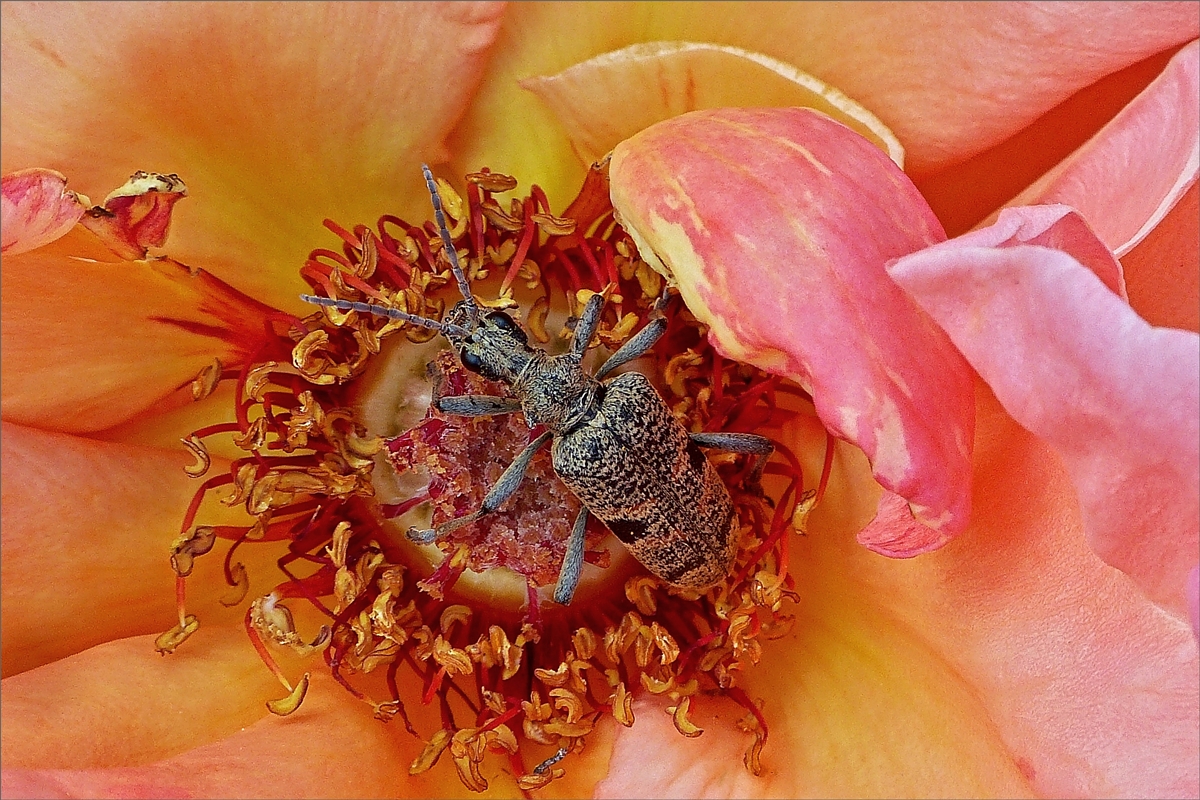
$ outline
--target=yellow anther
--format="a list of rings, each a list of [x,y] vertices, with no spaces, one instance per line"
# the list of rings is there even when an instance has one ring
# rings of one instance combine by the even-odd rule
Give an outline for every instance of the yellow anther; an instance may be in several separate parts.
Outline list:
[[[293,713],[301,704],[309,687],[310,673],[305,673],[297,684],[291,691],[287,697],[266,702],[268,710],[272,713],[281,716],[286,716]]]
[[[170,654],[199,628],[199,621],[195,615],[187,615],[183,625],[177,624],[169,630],[155,639],[155,650],[161,654]]]
[[[198,401],[210,396],[220,382],[223,371],[223,365],[219,358],[214,358],[213,363],[203,368],[192,382],[191,391],[194,401]]]
[[[673,707],[668,706],[667,711],[672,713],[674,724],[679,733],[688,738],[694,738],[700,736],[703,732],[703,730],[690,721],[687,716],[690,706],[691,697],[684,697]]]
[[[190,477],[197,478],[205,474],[211,466],[211,459],[203,442],[194,435],[190,435],[180,440],[193,456],[195,463],[184,468],[185,473]]]
[[[420,754],[411,764],[409,768],[409,775],[418,775],[428,770],[436,764],[441,755],[450,744],[454,732],[443,728],[435,732]]]

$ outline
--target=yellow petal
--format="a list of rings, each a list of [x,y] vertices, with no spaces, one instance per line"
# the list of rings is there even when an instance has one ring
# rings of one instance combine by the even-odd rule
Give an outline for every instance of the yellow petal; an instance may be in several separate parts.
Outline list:
[[[597,161],[624,139],[658,121],[699,109],[729,107],[810,107],[845,124],[884,150],[902,168],[904,149],[889,129],[866,109],[835,88],[785,62],[757,53],[728,46],[686,42],[648,42],[605,54],[573,66],[557,74],[526,79],[522,85],[540,97],[555,113],[583,160]]]
[[[1010,137],[1075,92],[1107,74],[1196,36],[1198,21],[1188,4],[1071,4],[825,3],[675,3],[514,3],[504,21],[502,42],[489,63],[479,94],[453,137],[454,165],[465,173],[482,164],[542,185],[555,207],[565,207],[581,183],[585,168],[549,109],[519,85],[521,80],[538,75],[552,75],[588,59],[644,41],[689,41],[727,45],[763,54],[796,67],[841,90],[877,115],[903,142],[910,171],[928,173],[970,157]]]

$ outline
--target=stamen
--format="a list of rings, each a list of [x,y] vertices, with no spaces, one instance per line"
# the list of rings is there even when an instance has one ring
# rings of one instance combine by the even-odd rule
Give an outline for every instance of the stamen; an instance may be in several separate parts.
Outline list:
[[[312,292],[301,297],[323,308],[301,319],[274,312],[248,360],[202,373],[202,388],[235,377],[233,421],[205,427],[186,439],[198,476],[210,469],[207,437],[225,433],[244,453],[224,474],[208,477],[190,503],[173,550],[179,623],[158,642],[169,653],[200,624],[184,611],[185,578],[217,538],[232,541],[223,558],[230,602],[241,602],[250,580],[234,554],[259,542],[287,542],[276,564],[283,578],[271,595],[250,602],[246,633],[287,696],[268,703],[273,713],[291,713],[302,701],[308,678],[290,684],[269,650],[272,645],[323,656],[331,675],[382,722],[400,716],[407,730],[425,743],[409,772],[429,770],[447,750],[466,788],[485,791],[488,752],[507,757],[525,793],[563,776],[567,755],[578,752],[603,715],[632,726],[634,690],[662,694],[681,736],[701,735],[690,717],[697,696],[722,693],[747,708],[756,738],[745,763],[760,771],[766,717],[736,685],[744,667],[762,658],[761,640],[786,625],[785,605],[797,599],[788,570],[788,534],[822,498],[832,465],[833,440],[829,438],[818,489],[806,492],[800,459],[780,442],[761,476],[778,500],[764,494],[752,455],[711,452],[708,456],[728,488],[740,527],[736,562],[726,580],[706,591],[679,588],[617,563],[622,552],[593,518],[585,532],[585,575],[572,605],[548,604],[580,505],[556,476],[547,451],[533,457],[523,486],[495,513],[438,538],[439,564],[407,542],[408,515],[427,505],[430,528],[473,512],[506,465],[533,435],[520,414],[467,418],[430,410],[399,436],[375,436],[359,418],[361,380],[377,354],[468,329],[442,320],[448,297],[444,258],[471,313],[517,305],[511,289],[519,276],[533,295],[524,315],[534,339],[557,348],[545,326],[551,306],[575,312],[597,291],[608,298],[593,345],[613,351],[658,312],[667,318],[666,333],[641,362],[687,431],[763,431],[785,419],[783,403],[808,396],[781,379],[717,355],[700,324],[677,299],[662,304],[663,278],[648,266],[614,218],[602,174],[594,170],[568,213],[555,217],[541,188],[502,206],[493,195],[515,189],[515,179],[485,170],[468,176],[465,196],[452,195],[424,169],[437,224],[412,224],[390,215],[352,229],[327,221],[342,250],[314,249],[299,271]],[[436,396],[509,393],[466,369],[452,351],[443,348],[428,367]],[[282,598],[302,598],[330,620],[313,642],[305,642],[294,630]],[[204,498],[215,492],[253,519],[246,525],[195,525]],[[437,703],[440,728],[418,732],[400,700],[404,684],[426,704]],[[477,585],[503,568],[518,575],[511,601],[491,603]],[[527,773],[522,749],[532,745],[555,750]],[[361,676],[383,667],[382,698],[363,689]],[[391,471],[406,488],[379,500]]]
[[[523,264],[537,230],[532,218],[532,205],[528,200],[524,205],[524,220],[522,237],[500,288],[500,294],[504,294],[509,289],[519,270]]]

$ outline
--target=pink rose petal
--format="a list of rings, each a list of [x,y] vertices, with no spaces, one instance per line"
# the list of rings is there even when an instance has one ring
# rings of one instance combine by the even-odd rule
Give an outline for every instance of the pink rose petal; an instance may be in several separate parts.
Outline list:
[[[1094,244],[1080,229],[1059,241],[1068,252],[1032,245],[1003,246],[1011,218],[1025,220],[1045,214],[1044,209],[1008,209],[995,226],[900,259],[889,267],[890,274],[936,318],[1015,420],[1056,447],[1066,462],[1078,489],[1088,539],[1101,558],[1132,576],[1153,600],[1183,615],[1185,606],[1182,588],[1200,543],[1200,336],[1186,331],[1151,327],[1091,271],[1068,253],[1094,251]],[[989,234],[995,238],[994,247],[984,245]]]
[[[690,309],[711,326],[712,341],[727,355],[794,378],[811,391],[820,418],[831,431],[866,451],[879,483],[904,498],[931,533],[900,548],[881,542],[878,549],[892,556],[910,556],[938,547],[966,525],[970,501],[968,485],[973,421],[971,372],[949,341],[886,275],[883,263],[943,239],[940,226],[906,176],[879,149],[829,118],[805,109],[726,109],[691,113],[650,127],[615,148],[610,170],[613,203],[647,259],[660,258],[678,282]],[[760,266],[753,279],[746,279],[747,265]]]
[[[7,255],[15,255],[42,246],[59,238],[72,228],[83,215],[89,200],[66,188],[66,177],[52,170],[32,168],[3,175],[0,229],[2,233],[2,252]]]
[[[832,482],[827,502],[814,512],[808,536],[792,538],[791,567],[800,595],[792,632],[765,645],[762,666],[739,675],[738,685],[762,704],[771,733],[761,758],[766,772],[757,780],[745,775],[739,758],[752,739],[735,726],[744,713],[730,703],[698,698],[690,716],[705,732],[694,741],[681,738],[659,706],[640,699],[634,728],[617,730],[610,773],[596,794],[611,797],[1018,797],[1195,797],[1200,786],[1200,740],[1196,640],[1187,624],[1150,602],[1131,579],[1100,561],[1085,543],[1070,477],[1050,446],[1015,423],[987,391],[979,393],[973,477],[974,508],[969,529],[939,551],[906,561],[884,559],[855,545],[841,508],[873,483],[865,470],[849,469]],[[871,526],[886,525],[899,533],[907,523],[883,508]],[[784,442],[798,448],[807,432]]]
[[[1187,578],[1185,589],[1185,595],[1187,607],[1194,633],[1200,638],[1200,565],[1192,568]]]
[[[1121,257],[1143,239],[1163,218],[1196,180],[1200,166],[1200,42],[1193,41],[1172,58],[1162,74],[1095,136],[1008,204],[1013,207],[1056,202],[1077,208],[1092,223],[1100,240]]]
[[[994,225],[956,237],[953,241],[956,247],[984,247],[1007,248],[1022,245],[1034,245],[1066,252],[1094,273],[1108,289],[1122,298],[1126,297],[1125,283],[1120,263],[1113,254],[1098,238],[1092,227],[1076,209],[1063,205],[1039,205],[1016,209],[1002,209]]]
[[[1016,424],[989,393],[981,392],[975,453],[975,509],[969,530],[937,553],[900,565],[871,561],[869,554],[848,562],[827,553],[806,575],[807,592],[837,594],[820,576],[841,571],[859,596],[841,603],[875,603],[893,618],[892,627],[912,634],[966,684],[983,707],[982,713],[1028,778],[1036,794],[1043,797],[1195,797],[1200,787],[1200,741],[1196,639],[1186,622],[1153,604],[1129,577],[1103,563],[1087,546],[1071,475],[1050,445]],[[896,654],[881,662],[880,670],[910,670]]]
[[[1148,236],[1121,259],[1131,304],[1150,324],[1200,331],[1200,238],[1200,188],[1194,183],[1177,204]]]

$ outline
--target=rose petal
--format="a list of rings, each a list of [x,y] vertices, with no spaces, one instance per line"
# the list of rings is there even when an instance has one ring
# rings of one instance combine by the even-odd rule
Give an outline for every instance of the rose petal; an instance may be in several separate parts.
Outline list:
[[[404,766],[420,752],[422,743],[397,726],[385,725],[372,718],[369,707],[355,699],[325,674],[315,671],[303,706],[285,719],[267,714],[241,730],[228,730],[225,737],[151,764],[103,769],[71,769],[5,770],[5,786],[42,796],[143,797],[461,797],[462,788],[448,763],[418,777],[410,777]],[[248,688],[223,683],[241,678],[221,661],[205,661],[210,677],[219,677],[222,683],[206,687],[214,696],[198,706],[219,705],[224,693],[219,690],[241,692]],[[139,700],[127,683],[117,697],[118,711]],[[161,723],[131,726],[139,736],[150,735]],[[164,672],[184,671],[189,682],[193,671],[173,668],[168,660]],[[163,707],[163,714],[179,714]],[[173,674],[167,680],[181,680]]]
[[[82,216],[89,201],[75,192],[66,189],[66,177],[52,170],[31,168],[2,176],[2,220],[0,224],[2,231],[2,253],[11,256],[37,248],[57,239],[69,231]]]
[[[184,475],[182,468],[192,462],[181,447],[175,452],[100,442],[3,423],[0,439],[0,507],[2,514],[0,577],[3,671],[6,676],[118,637],[166,630],[175,622],[175,576],[169,564],[169,549],[199,482]],[[206,623],[240,618],[245,611],[226,609],[216,601],[226,591],[221,564],[228,545],[220,544],[208,556],[198,560],[188,590],[188,606]],[[272,562],[279,554],[270,545],[241,550],[236,559],[246,564],[253,592],[266,593],[278,576]],[[205,506],[204,520],[218,524],[245,520],[219,505]],[[229,467],[214,458],[213,475]]]
[[[187,195],[186,187],[176,174],[162,175],[155,173],[137,172],[123,185],[109,194],[102,207],[95,208],[83,219],[82,224],[98,236],[119,256],[130,260],[145,259],[150,247],[161,248],[166,242],[174,204]]]
[[[1094,230],[1076,209],[1063,205],[1039,205],[1015,209],[1002,209],[994,225],[962,235],[952,240],[955,248],[979,247],[986,248],[1007,248],[1030,245],[1066,252],[1096,275],[1108,290],[1122,298],[1126,297],[1125,281],[1120,263],[1109,249],[1098,238]]]
[[[1174,52],[1164,51],[1137,62],[1084,87],[1005,140],[966,160],[914,178],[914,182],[943,224],[949,237],[962,234],[980,225],[999,208],[1078,149],[1108,123],[1162,72]]]
[[[738,679],[752,699],[759,699],[771,733],[761,757],[766,771],[756,782],[743,771],[740,758],[753,739],[734,727],[743,710],[701,698],[691,716],[705,731],[694,741],[678,736],[663,709],[641,703],[634,728],[618,730],[609,777],[596,788],[599,796],[661,797],[932,796],[1195,796],[1200,779],[1196,643],[1187,626],[1150,603],[1127,577],[1101,563],[1083,541],[1074,489],[1050,447],[1016,425],[988,393],[981,391],[974,480],[976,506],[969,530],[937,552],[904,562],[880,558],[852,542],[861,521],[844,513],[874,486],[862,455],[840,444],[826,500],[812,512],[808,535],[791,540],[791,569],[800,597],[793,632],[765,646],[762,664]],[[811,450],[788,426],[782,441],[799,454]],[[894,522],[883,511],[871,527]],[[819,467],[818,449],[807,467]]]
[[[970,529],[941,551],[911,562],[880,564],[845,548],[853,563],[826,558],[805,571],[804,582],[837,573],[852,575],[859,593],[899,615],[895,625],[923,639],[973,690],[986,708],[986,715],[1039,796],[1194,797],[1200,788],[1200,695],[1196,641],[1186,624],[1147,601],[1144,594],[1128,577],[1104,564],[1087,548],[1072,479],[1049,445],[1014,424],[989,394],[981,392],[976,443],[975,509]]]
[[[1200,331],[1200,253],[1200,189],[1194,183],[1181,200],[1148,236],[1121,259],[1127,281],[1130,302],[1134,309],[1149,322],[1154,325]]]
[[[1191,623],[1196,636],[1200,638],[1200,566],[1195,566],[1189,574],[1185,587],[1185,596]]]
[[[280,307],[298,307],[296,272],[312,249],[333,242],[320,220],[372,224],[385,212],[423,219],[429,202],[418,169],[419,161],[444,159],[443,140],[475,89],[500,21],[503,4],[205,4],[3,6],[3,171],[45,165],[66,173],[80,187],[110,187],[140,166],[182,174],[194,199],[172,228],[170,255],[209,270],[243,290]]]
[[[122,422],[156,404],[191,402],[190,382],[218,358],[227,369],[240,365],[262,340],[266,316],[276,311],[215,280],[212,276],[169,259],[116,263],[94,259],[100,249],[91,234],[79,228],[45,248],[6,258],[0,280],[4,298],[0,335],[5,356],[0,366],[4,419],[29,425],[78,432],[101,430]]]
[[[901,259],[889,267],[890,274],[936,318],[1016,421],[1054,446],[1067,463],[1079,492],[1088,539],[1102,559],[1131,575],[1154,601],[1183,614],[1182,587],[1200,541],[1200,337],[1190,332],[1151,327],[1087,268],[1065,252],[1025,244],[995,250],[981,245],[989,233],[1003,238],[1003,218],[996,226]],[[1022,219],[1041,210],[1009,209],[1005,214]]]
[[[765,658],[778,665],[789,660],[786,668],[755,670],[747,682],[752,697],[762,698],[770,733],[761,757],[765,774],[755,778],[742,762],[754,739],[735,724],[748,713],[732,701],[696,698],[689,717],[705,731],[694,740],[679,736],[662,701],[641,699],[634,704],[635,726],[617,730],[609,775],[596,786],[596,798],[893,797],[958,796],[1032,797],[1033,793],[968,689],[918,643],[894,632],[887,636],[884,619],[856,620],[841,617],[832,628],[822,619],[808,636],[790,635],[785,642],[768,646]],[[806,617],[796,627],[814,623]]]
[[[138,636],[104,643],[80,653],[3,680],[2,722],[6,732],[3,742],[3,759],[6,767],[77,769],[144,764],[166,758],[228,735],[268,715],[264,702],[284,690],[259,659],[242,626],[203,625],[175,654],[165,658],[155,651],[154,636]]]
[[[505,46],[499,48],[454,140],[455,166],[461,174],[482,164],[542,185],[554,206],[562,208],[572,199],[586,171],[551,111],[519,85],[528,76],[554,74],[590,58],[643,41],[688,41],[727,45],[762,54],[795,66],[847,94],[880,118],[904,144],[910,174],[926,174],[961,161],[1002,142],[1081,89],[1111,73],[1197,36],[1200,25],[1192,5],[1159,3],[1053,4],[998,3],[989,5],[932,3],[719,5],[682,3],[642,6],[514,3],[505,22]]]
[[[885,276],[883,262],[942,239],[940,227],[906,177],[878,149],[827,117],[804,109],[699,111],[652,126],[615,149],[610,169],[613,202],[644,257],[661,259],[678,281],[690,309],[711,327],[712,341],[728,356],[798,379],[812,393],[818,414],[833,433],[865,450],[881,485],[907,499],[917,517],[932,530],[927,538],[900,551],[882,545],[889,555],[907,556],[935,548],[967,524],[973,388],[968,367],[935,325]]]
[[[826,114],[874,142],[903,168],[904,151],[898,140],[873,114],[834,88],[782,61],[734,47],[688,42],[646,42],[592,58],[553,75],[528,78],[521,84],[542,99],[553,111],[574,145],[577,153],[585,162],[598,161],[620,142],[652,124],[693,110],[726,107],[809,107]]]
[[[1145,238],[1196,181],[1200,166],[1200,42],[1192,42],[1172,58],[1163,73],[1093,138],[1006,205],[1023,206],[1044,203],[1059,203],[1075,207],[1092,222],[1099,238],[1120,257]]]

